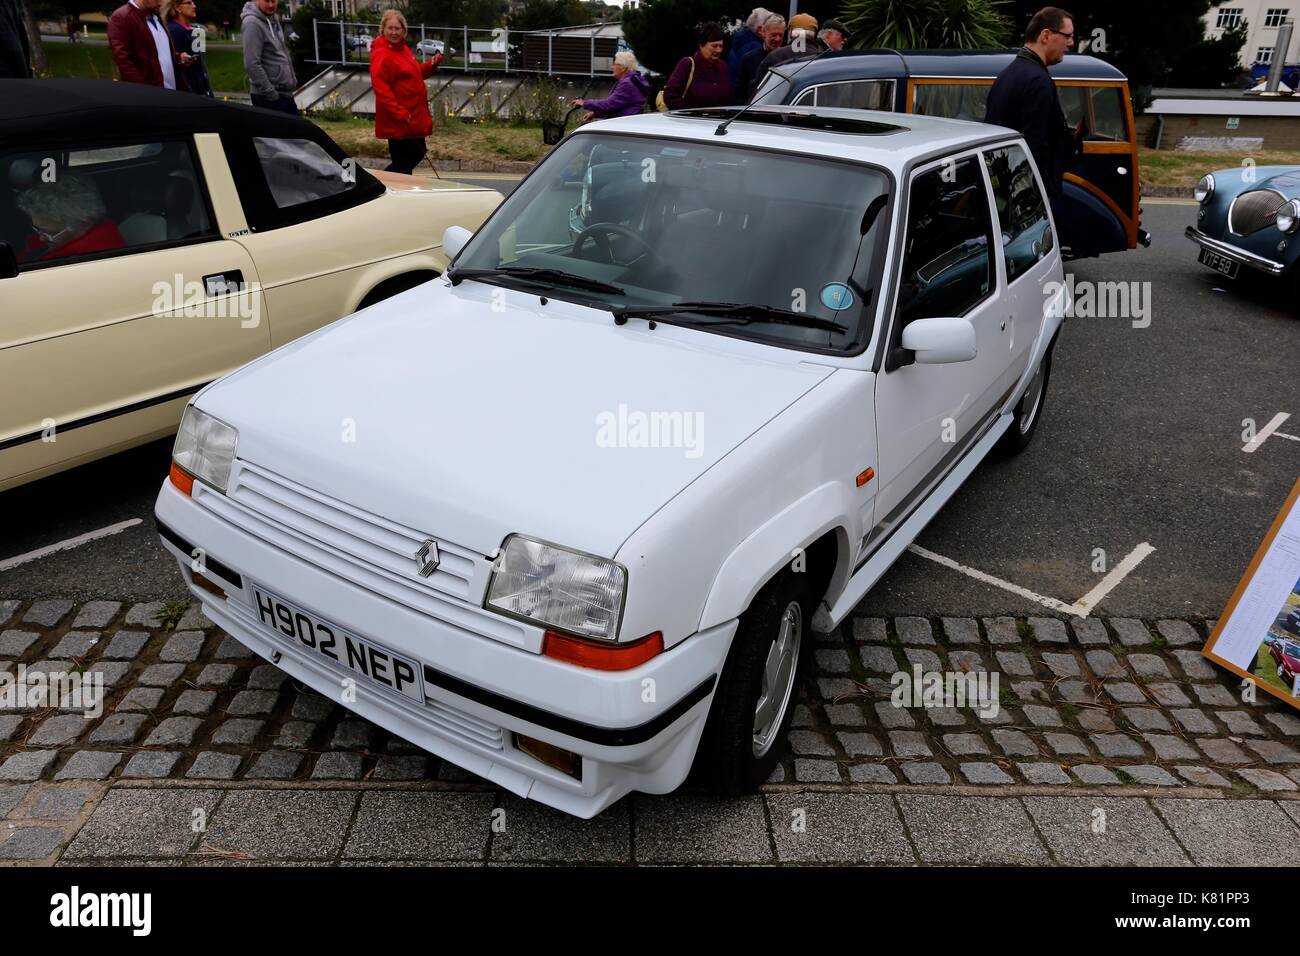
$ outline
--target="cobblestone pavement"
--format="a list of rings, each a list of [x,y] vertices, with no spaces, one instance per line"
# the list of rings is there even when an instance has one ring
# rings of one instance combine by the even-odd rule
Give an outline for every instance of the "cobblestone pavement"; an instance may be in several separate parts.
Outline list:
[[[600,848],[600,859],[676,860],[663,846],[666,833],[699,826],[701,852],[719,860],[753,860],[820,859],[831,830],[876,862],[958,862],[959,849],[936,849],[956,827],[1008,827],[1006,849],[1042,863],[1096,851],[1073,846],[1078,813],[1113,805],[1155,842],[1115,854],[1167,851],[1169,861],[1209,862],[1233,847],[1208,843],[1205,814],[1265,814],[1267,827],[1241,825],[1242,847],[1271,832],[1265,858],[1299,857],[1300,716],[1267,694],[1243,703],[1238,680],[1199,655],[1212,621],[1028,618],[855,618],[817,642],[790,733],[793,753],[760,796],[721,803],[700,796],[636,797],[584,824],[501,794],[497,788],[394,737],[294,682],[214,627],[197,609],[162,604],[0,600],[0,673],[49,669],[102,673],[108,696],[98,719],[52,709],[0,711],[0,860],[219,855],[256,836],[257,819],[280,819],[266,839],[293,842],[294,813],[319,818],[306,829],[338,828],[309,854],[256,844],[258,857],[341,860],[391,855],[466,860],[510,858],[512,839],[489,839],[478,818],[497,808],[537,829],[517,859],[549,846]],[[1000,708],[995,716],[971,708],[893,707],[891,675],[918,665],[925,671],[997,672]],[[171,851],[101,851],[97,840],[172,839],[163,823],[123,836],[111,821],[170,801],[225,823]],[[823,808],[824,832],[791,841],[781,821],[797,808]],[[431,839],[424,817],[435,810],[465,823],[462,835],[438,830],[456,849],[421,852]],[[362,824],[370,812],[393,831],[386,837]],[[985,846],[983,862],[1008,861]]]

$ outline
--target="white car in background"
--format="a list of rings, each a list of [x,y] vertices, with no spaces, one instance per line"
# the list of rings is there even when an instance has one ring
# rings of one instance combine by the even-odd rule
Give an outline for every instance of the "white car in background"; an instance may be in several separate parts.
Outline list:
[[[994,446],[1023,449],[1037,429],[1066,294],[1049,210],[1024,142],[1009,129],[910,115],[775,106],[632,117],[584,126],[561,142],[475,234],[451,228],[443,244],[454,260],[447,274],[280,349],[199,393],[188,409],[155,511],[160,532],[209,617],[291,675],[377,724],[517,794],[588,818],[629,792],[668,793],[691,772],[712,789],[735,793],[764,782],[782,753],[810,632],[840,623]]]

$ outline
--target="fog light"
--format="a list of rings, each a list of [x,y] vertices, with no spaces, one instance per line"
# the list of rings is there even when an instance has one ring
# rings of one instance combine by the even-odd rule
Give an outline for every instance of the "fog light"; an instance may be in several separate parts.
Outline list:
[[[581,757],[572,752],[537,739],[516,733],[514,736],[516,747],[521,751],[549,766],[575,778],[581,778]]]
[[[193,583],[198,587],[224,600],[227,596],[223,588],[197,571],[192,571],[191,576]]]

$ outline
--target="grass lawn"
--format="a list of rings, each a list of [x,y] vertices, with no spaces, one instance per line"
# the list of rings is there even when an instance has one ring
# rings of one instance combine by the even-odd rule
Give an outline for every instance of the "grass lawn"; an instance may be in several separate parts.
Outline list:
[[[1153,150],[1144,148],[1139,151],[1140,176],[1146,186],[1172,186],[1193,187],[1205,173],[1220,169],[1241,167],[1243,156],[1239,153],[1198,153],[1169,150]],[[1300,151],[1264,151],[1248,155],[1258,166],[1275,165],[1300,165]]]
[[[103,79],[115,79],[116,73],[109,47],[104,45],[53,43],[42,43],[47,60],[47,75],[54,77],[85,77]],[[210,47],[205,54],[210,79],[215,90],[227,92],[246,91],[248,87],[241,50],[237,48],[216,48]]]
[[[485,122],[470,123],[451,121],[444,126],[436,127],[428,140],[430,155],[436,160],[480,161],[490,162],[539,160],[550,148],[543,144],[540,125],[513,126],[505,123]],[[332,120],[313,119],[323,129],[352,156],[388,157],[387,141],[375,139],[373,122],[359,119]]]

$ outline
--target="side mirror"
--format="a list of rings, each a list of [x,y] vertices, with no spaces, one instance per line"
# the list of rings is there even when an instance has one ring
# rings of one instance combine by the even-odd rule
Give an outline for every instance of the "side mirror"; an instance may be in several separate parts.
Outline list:
[[[8,242],[0,241],[0,280],[12,278],[18,276],[18,268],[16,254]]]
[[[472,231],[459,226],[451,226],[444,231],[442,243],[444,252],[449,261],[454,260],[459,253],[472,236]]]
[[[974,359],[977,354],[977,345],[974,327],[968,320],[961,318],[927,318],[915,320],[904,327],[901,342],[902,348],[914,352],[916,364],[942,364],[962,362]]]

